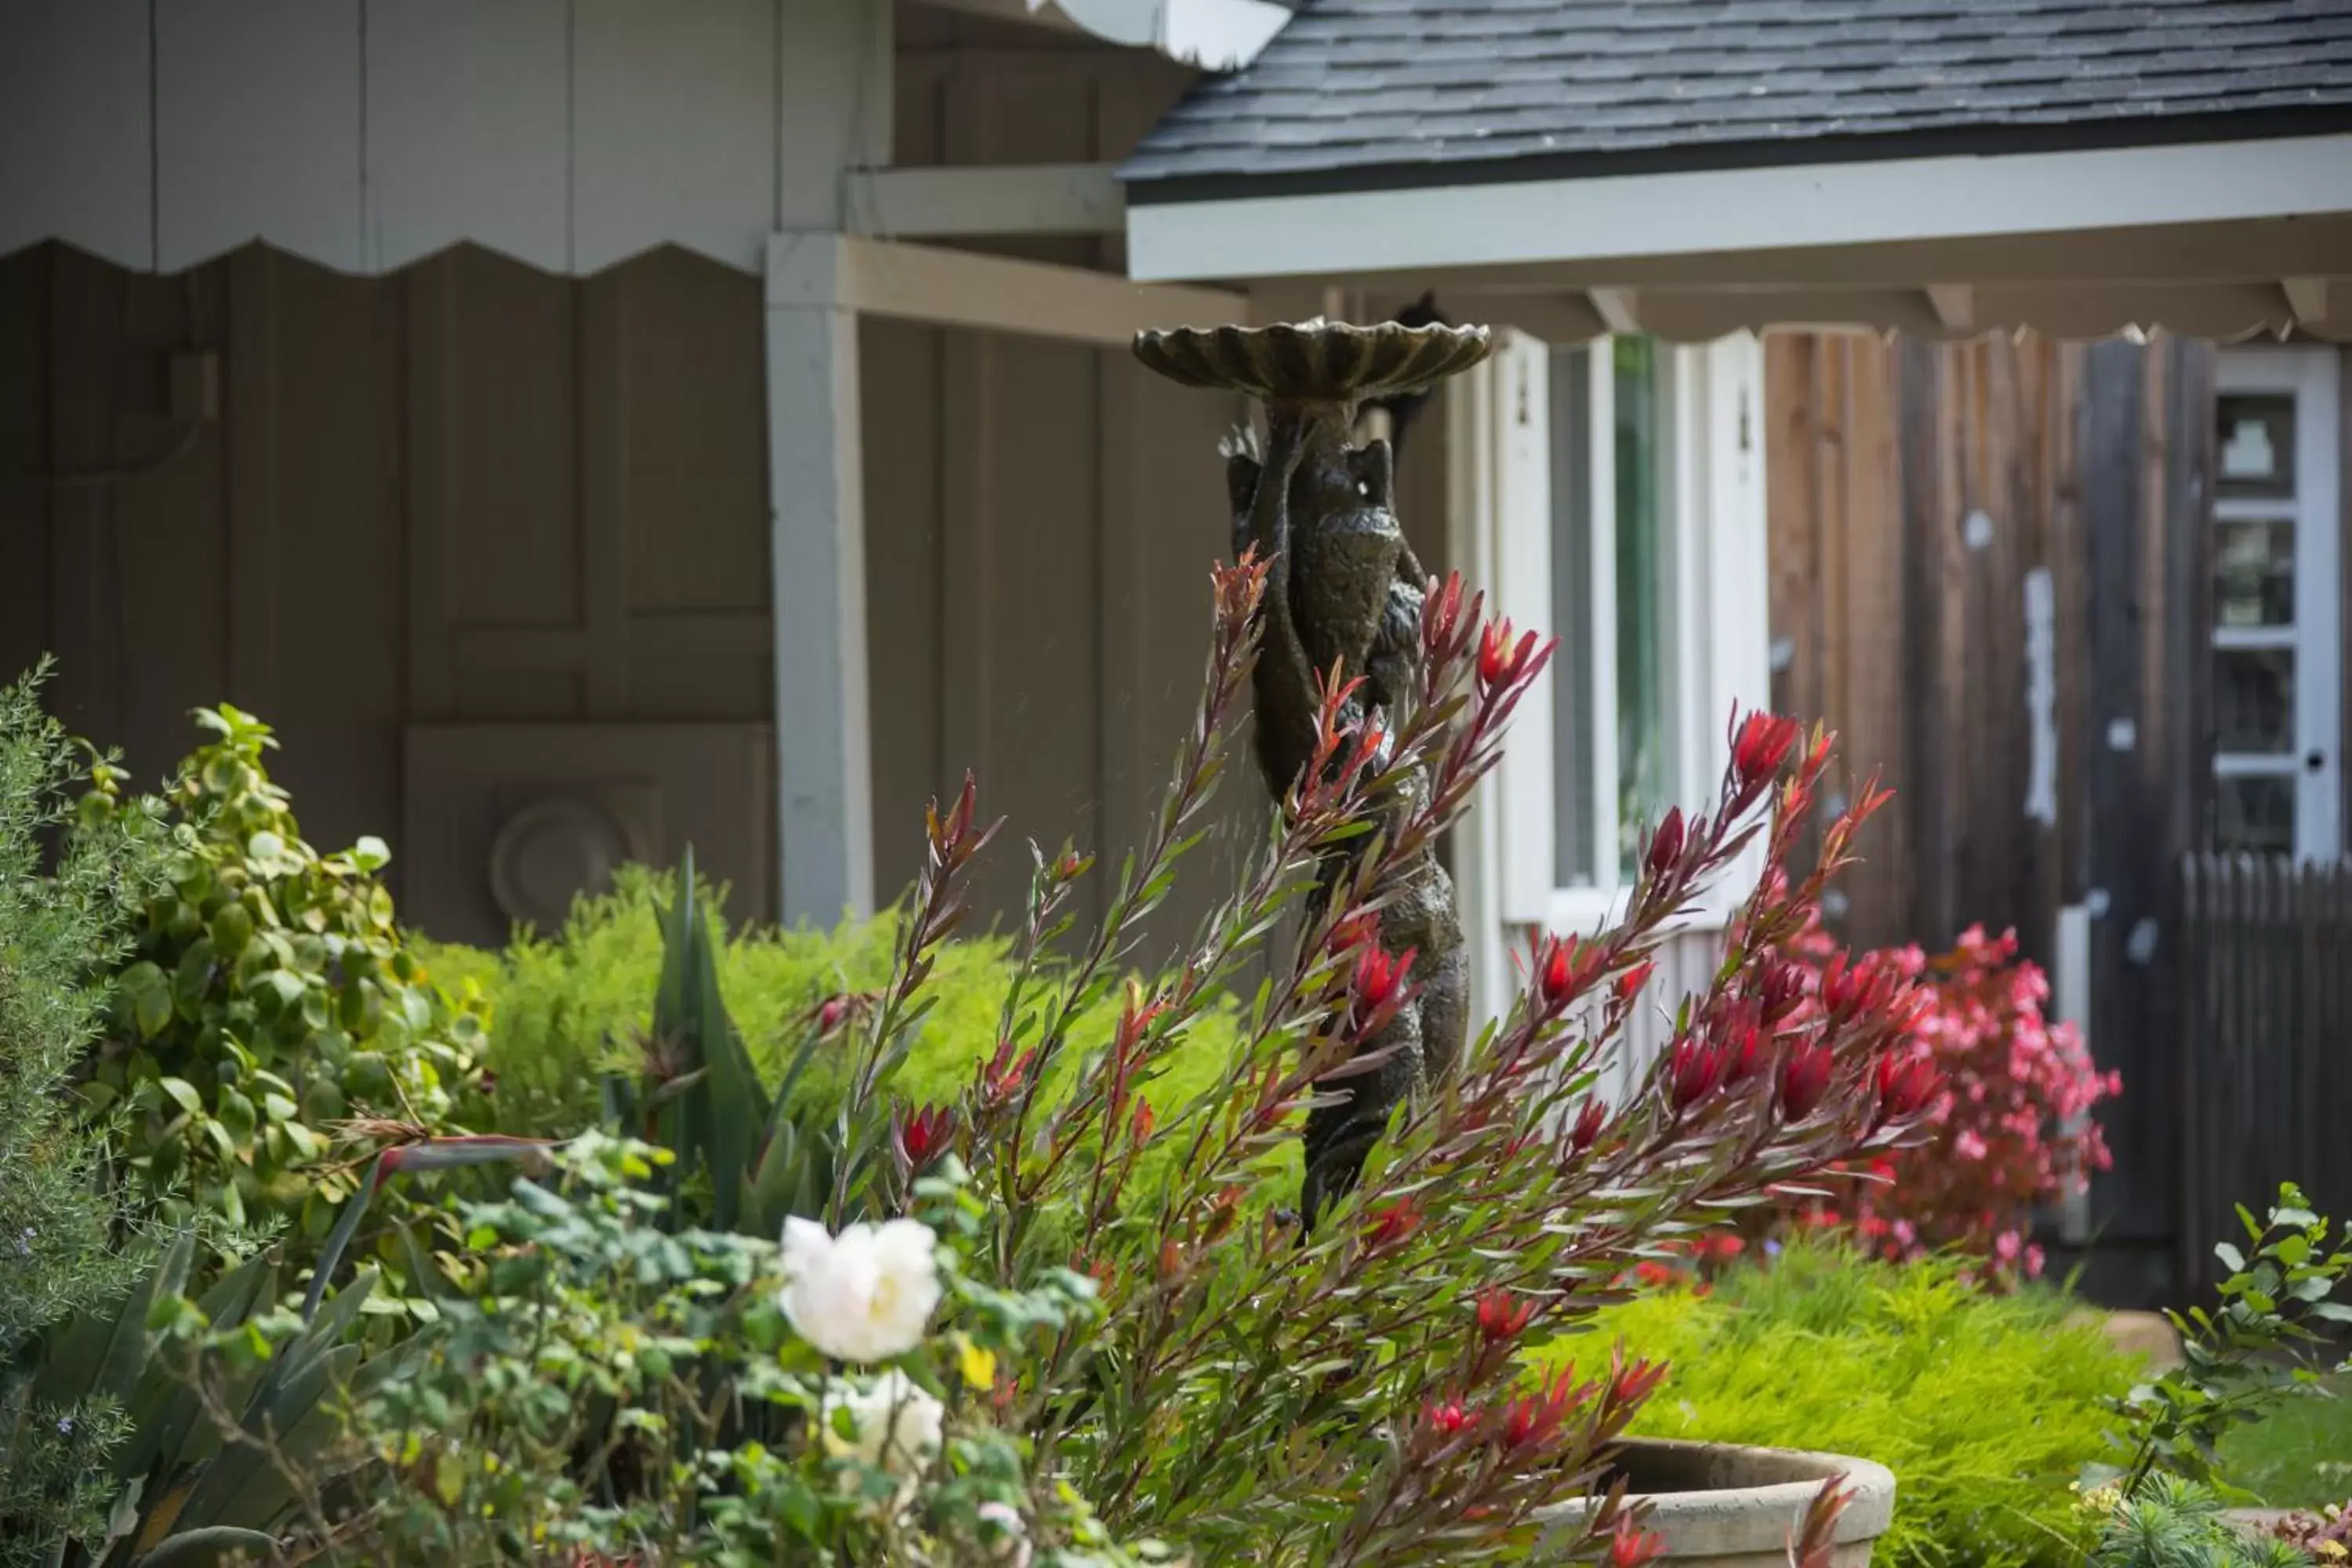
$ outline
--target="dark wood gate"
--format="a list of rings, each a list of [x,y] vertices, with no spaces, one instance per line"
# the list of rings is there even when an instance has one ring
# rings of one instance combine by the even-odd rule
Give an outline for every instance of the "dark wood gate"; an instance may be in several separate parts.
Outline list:
[[[2233,1204],[2260,1214],[2282,1181],[2295,1181],[2319,1212],[2352,1222],[2352,860],[2299,865],[2283,858],[2193,853],[2180,858],[2178,882],[2181,1005],[2178,1013],[2183,1137],[2179,1172],[2179,1278],[2192,1285],[2219,1279],[2214,1243],[2244,1240]]]

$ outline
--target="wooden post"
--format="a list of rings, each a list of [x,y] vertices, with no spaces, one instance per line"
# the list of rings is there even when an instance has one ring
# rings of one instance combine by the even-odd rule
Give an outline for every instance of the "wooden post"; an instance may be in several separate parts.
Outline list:
[[[842,191],[848,170],[887,163],[890,102],[890,8],[856,0],[803,0],[789,8],[778,44],[781,77],[777,236],[767,245],[764,341],[768,422],[780,917],[784,923],[825,925],[873,909],[872,805],[864,510],[857,319],[840,289]],[[833,285],[814,292],[781,286],[780,279],[815,277]]]

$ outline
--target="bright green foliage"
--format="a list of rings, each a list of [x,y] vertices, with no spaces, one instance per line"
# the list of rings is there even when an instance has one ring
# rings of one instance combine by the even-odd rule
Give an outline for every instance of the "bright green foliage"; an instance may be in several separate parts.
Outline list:
[[[2226,1520],[2224,1500],[2209,1489],[2168,1474],[2157,1473],[2126,1498],[2116,1488],[2095,1491],[2084,1498],[2084,1512],[2096,1521],[2097,1538],[2087,1568],[2305,1568],[2311,1559],[2283,1541],[2254,1535],[2233,1526]]]
[[[1828,1450],[1877,1460],[1899,1477],[1896,1516],[1872,1561],[1887,1568],[2073,1568],[2087,1533],[2068,1485],[2106,1450],[2107,1401],[2130,1385],[2137,1363],[2114,1350],[2097,1328],[2067,1322],[2071,1303],[2046,1290],[1991,1298],[1962,1282],[1962,1260],[1941,1258],[1893,1265],[1810,1244],[1789,1248],[1770,1266],[1733,1268],[1705,1297],[1685,1290],[1645,1294],[1599,1313],[1590,1333],[1554,1342],[1543,1358],[1592,1360],[1593,1348],[1622,1335],[1633,1353],[1671,1362],[1666,1380],[1633,1424],[1636,1434]]]
[[[129,812],[73,840],[53,864],[45,863],[42,838],[68,818],[71,796],[84,780],[78,749],[37,705],[46,665],[0,693],[0,1564],[43,1561],[42,1542],[100,1526],[107,1497],[94,1477],[122,1436],[121,1414],[102,1396],[37,1384],[45,1331],[117,1299],[136,1271],[139,1251],[129,1233],[138,1215],[101,1176],[110,1127],[77,1115],[68,1086],[103,1016],[107,994],[91,978],[112,966],[127,941],[129,913],[155,874],[161,833],[147,815]]]
[[[2158,1470],[2210,1486],[2217,1480],[2216,1447],[2231,1430],[2263,1417],[2294,1395],[2325,1396],[2320,1376],[2297,1352],[2325,1342],[2311,1324],[2352,1322],[2352,1306],[2328,1299],[2352,1263],[2352,1249],[2327,1247],[2328,1220],[2313,1213],[2294,1184],[2284,1184],[2265,1221],[2259,1222],[2242,1205],[2237,1211],[2248,1239],[2246,1250],[2223,1242],[2215,1254],[2232,1273],[2220,1287],[2221,1307],[2170,1315],[2183,1340],[2184,1365],[2131,1391],[2117,1407],[2129,1423],[2132,1458],[2123,1478],[2126,1494],[2137,1496],[2139,1484]]]
[[[664,911],[676,904],[676,877],[632,866],[620,871],[613,893],[578,900],[563,930],[551,938],[524,931],[500,953],[411,937],[410,947],[444,985],[472,986],[488,1006],[490,1024],[483,1063],[495,1071],[496,1123],[502,1131],[530,1135],[566,1134],[604,1120],[599,1086],[607,1073],[639,1071],[665,964]],[[831,996],[863,996],[880,987],[889,974],[898,922],[894,912],[823,931],[757,928],[727,933],[720,891],[706,889],[698,900],[713,937],[714,960],[725,1006],[764,1085],[776,1088],[813,1034],[816,1009]],[[1013,968],[1004,939],[983,937],[944,943],[924,992],[930,1005],[890,1089],[907,1105],[954,1104],[971,1085],[975,1067],[995,1048],[1000,1010]],[[1162,1108],[1185,1103],[1216,1082],[1239,1037],[1236,1011],[1225,1005],[1196,1021],[1148,1095]],[[820,1042],[792,1088],[794,1110],[830,1110],[838,1103],[863,1033],[855,1022]],[[1118,1018],[1116,991],[1080,1016],[1071,1033],[1081,1040],[1107,1040]],[[1137,1181],[1146,1186],[1175,1153],[1171,1147],[1147,1150]]]
[[[262,760],[275,741],[260,721],[226,705],[195,715],[213,738],[184,762],[165,794],[177,847],[168,885],[147,903],[132,961],[120,976],[115,1023],[87,1091],[97,1109],[127,1109],[131,1134],[128,1163],[157,1192],[184,1187],[202,1206],[238,1223],[285,1215],[303,1236],[317,1238],[351,1190],[349,1175],[328,1160],[332,1124],[361,1113],[448,1131],[476,1071],[479,1012],[431,985],[396,927],[392,899],[374,875],[390,858],[381,840],[364,837],[352,849],[322,857],[300,837],[286,793],[269,781]],[[85,821],[105,822],[121,809],[119,775],[108,772],[84,804]]]

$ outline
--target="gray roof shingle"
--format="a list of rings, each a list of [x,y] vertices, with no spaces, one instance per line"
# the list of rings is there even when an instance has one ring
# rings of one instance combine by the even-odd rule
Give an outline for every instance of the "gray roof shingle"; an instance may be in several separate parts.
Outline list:
[[[2352,126],[2352,0],[1309,0],[1250,67],[1204,79],[1150,132],[1119,174],[1141,200],[1240,180],[1308,188],[1359,184],[1373,174],[1401,184],[1496,176],[1498,163],[1565,174],[1640,163],[1677,167],[1830,157],[1969,137],[2186,139],[2186,126],[2310,119]]]

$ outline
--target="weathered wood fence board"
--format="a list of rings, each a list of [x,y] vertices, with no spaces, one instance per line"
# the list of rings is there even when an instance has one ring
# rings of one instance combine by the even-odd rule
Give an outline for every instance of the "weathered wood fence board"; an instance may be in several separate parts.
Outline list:
[[[2219,1279],[2213,1244],[2245,1241],[2232,1206],[2241,1202],[2259,1215],[2282,1181],[2297,1182],[2318,1213],[2352,1215],[2352,1142],[2342,1124],[2352,1103],[2352,859],[2302,867],[2282,858],[2192,853],[2177,867],[2182,1015],[2178,1044],[2184,1141],[2178,1172],[2181,1207],[2179,1278],[2192,1285]]]
[[[1767,338],[1767,466],[1776,707],[1838,729],[1847,793],[1876,771],[1898,794],[1859,844],[1866,863],[1846,876],[1830,910],[1833,930],[1854,944],[1948,943],[1967,925],[2017,929],[2025,954],[2050,967],[2060,909],[2081,904],[2091,913],[2091,1040],[2102,1065],[2124,1072],[2126,1096],[2106,1119],[2117,1168],[2095,1192],[2092,1222],[2105,1248],[2133,1256],[2117,1294],[2162,1294],[2171,1258],[2178,1156],[2168,991],[2155,982],[2174,957],[2164,922],[2166,869],[2202,817],[2194,753],[2206,731],[2205,505],[2213,348],[2189,339],[2065,346],[2030,335],[1943,345],[1854,334],[1790,332]]]

